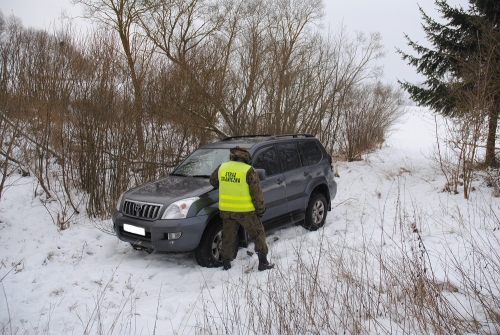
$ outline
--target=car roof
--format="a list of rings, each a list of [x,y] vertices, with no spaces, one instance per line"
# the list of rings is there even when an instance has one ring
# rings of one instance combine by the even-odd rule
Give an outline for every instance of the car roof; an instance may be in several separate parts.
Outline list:
[[[220,141],[204,145],[203,148],[232,148],[236,146],[243,146],[250,150],[254,146],[259,143],[264,142],[278,142],[284,140],[299,138],[308,138],[315,139],[315,136],[310,134],[286,134],[284,135],[254,135],[234,136],[225,138]]]

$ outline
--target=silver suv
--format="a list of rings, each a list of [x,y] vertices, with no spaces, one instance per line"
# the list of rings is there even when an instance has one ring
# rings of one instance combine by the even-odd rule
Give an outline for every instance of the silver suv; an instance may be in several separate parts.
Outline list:
[[[238,145],[246,147],[252,156],[252,164],[260,176],[267,210],[261,220],[267,232],[284,226],[298,223],[310,230],[316,230],[324,225],[327,212],[331,210],[331,202],[337,193],[337,185],[333,177],[332,160],[318,139],[308,134],[279,135],[281,136],[259,135],[230,137],[201,147],[188,156],[170,175],[152,182],[138,186],[123,193],[112,216],[115,231],[118,238],[131,244],[136,250],[176,252],[193,251],[198,264],[205,267],[216,267],[221,265],[220,250],[222,235],[222,221],[219,216],[218,203],[218,189],[213,189],[209,182],[209,176],[221,163],[229,160],[229,149]],[[240,226],[238,246],[247,247],[248,237],[244,229]]]

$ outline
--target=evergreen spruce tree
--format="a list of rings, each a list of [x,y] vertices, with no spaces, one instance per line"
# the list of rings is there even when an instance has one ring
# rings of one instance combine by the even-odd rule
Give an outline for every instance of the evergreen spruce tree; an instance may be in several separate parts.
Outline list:
[[[438,22],[429,16],[420,8],[423,20],[423,28],[428,41],[432,44],[432,48],[427,48],[416,43],[406,36],[409,45],[417,52],[417,56],[410,55],[398,50],[405,60],[426,78],[423,85],[416,85],[405,81],[400,83],[414,101],[446,116],[453,117],[469,112],[473,109],[482,109],[488,119],[488,132],[485,162],[486,166],[496,166],[495,151],[496,133],[500,111],[500,0],[469,0],[469,8],[465,10],[461,7],[455,8],[449,6],[445,0],[436,0],[435,3],[445,23]],[[464,97],[474,95],[480,86],[485,93],[481,95],[481,106],[464,103]]]

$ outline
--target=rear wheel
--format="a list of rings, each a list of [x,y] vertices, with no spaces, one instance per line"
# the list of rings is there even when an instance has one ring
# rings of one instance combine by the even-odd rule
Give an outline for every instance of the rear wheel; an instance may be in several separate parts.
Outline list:
[[[303,225],[303,227],[309,230],[314,231],[320,228],[324,225],[326,219],[327,209],[326,199],[323,194],[319,193],[315,193],[310,199],[306,212],[306,216]]]

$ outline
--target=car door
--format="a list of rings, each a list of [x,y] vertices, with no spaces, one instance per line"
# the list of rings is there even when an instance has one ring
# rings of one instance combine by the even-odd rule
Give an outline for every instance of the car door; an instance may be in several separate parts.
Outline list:
[[[309,196],[305,193],[306,187],[312,179],[309,168],[307,165],[302,164],[301,158],[297,146],[297,141],[292,142],[278,143],[276,146],[281,163],[286,186],[286,195],[288,207],[288,211],[291,213],[295,213],[306,209]]]
[[[299,141],[298,146],[299,152],[302,160],[302,164],[309,167],[309,171],[313,179],[325,175],[324,166],[319,164],[323,158],[323,154],[321,150],[316,141],[310,140]]]
[[[274,146],[270,145],[260,149],[253,154],[252,165],[255,169],[264,169],[267,175],[266,179],[261,181],[261,185],[263,190],[266,207],[266,212],[262,218],[263,222],[272,220],[287,213],[287,208],[285,186],[284,176],[281,172],[281,168],[279,162],[278,155]]]

